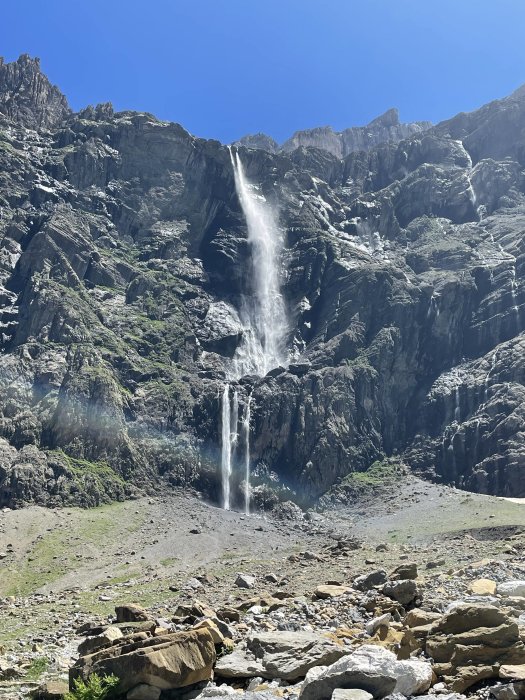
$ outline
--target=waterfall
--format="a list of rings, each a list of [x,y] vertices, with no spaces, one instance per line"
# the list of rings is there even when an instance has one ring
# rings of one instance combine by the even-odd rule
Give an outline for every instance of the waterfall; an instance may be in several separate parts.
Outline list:
[[[221,459],[222,484],[223,496],[223,506],[225,510],[230,510],[230,488],[231,466],[231,415],[229,393],[230,386],[227,382],[224,386],[222,398],[221,424],[221,440],[222,444]]]
[[[230,399],[230,381],[237,381],[245,375],[265,376],[271,369],[281,365],[287,365],[289,360],[286,344],[288,325],[285,303],[280,288],[280,271],[283,242],[281,233],[272,208],[256,185],[247,180],[238,152],[230,150],[236,190],[247,227],[250,261],[250,271],[246,278],[251,282],[241,300],[239,313],[243,327],[243,335],[226,374],[230,380],[225,384],[222,396],[221,463],[224,509],[230,509],[232,467],[237,446],[241,438],[245,448],[243,464],[245,483],[245,513],[250,512],[250,438],[251,394],[246,399],[242,421],[239,417],[239,397],[236,389]],[[239,422],[242,434],[237,433]]]
[[[238,153],[230,151],[234,173],[236,189],[247,226],[249,247],[252,285],[251,293],[244,296],[241,306],[241,319],[245,327],[245,333],[233,360],[234,371],[239,377],[249,373],[264,377],[273,367],[287,364],[288,359],[285,346],[288,329],[285,306],[280,287],[280,268],[282,248],[282,237],[271,207],[255,185],[248,182]]]
[[[511,268],[511,287],[512,307],[516,322],[517,331],[520,332],[520,314],[518,305],[517,292],[516,267],[515,261]]]
[[[459,424],[461,416],[460,391],[460,385],[458,385],[455,389],[455,403],[454,418]]]
[[[245,409],[242,428],[244,436],[245,450],[245,513],[250,514],[250,429],[251,407],[251,395],[249,393]]]

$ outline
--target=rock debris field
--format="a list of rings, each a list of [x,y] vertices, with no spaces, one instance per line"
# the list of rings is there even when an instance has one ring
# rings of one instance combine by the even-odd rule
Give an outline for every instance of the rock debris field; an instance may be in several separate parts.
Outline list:
[[[390,494],[372,494],[358,505],[318,512],[285,507],[271,519],[220,510],[189,494],[140,499],[89,510],[29,508],[1,512],[0,571],[0,697],[17,699],[27,697],[60,698],[74,678],[86,678],[92,673],[118,675],[120,696],[130,699],[233,697],[251,700],[280,697],[300,700],[394,698],[433,695],[509,700],[525,696],[525,514],[524,505],[429,484],[412,477]]]

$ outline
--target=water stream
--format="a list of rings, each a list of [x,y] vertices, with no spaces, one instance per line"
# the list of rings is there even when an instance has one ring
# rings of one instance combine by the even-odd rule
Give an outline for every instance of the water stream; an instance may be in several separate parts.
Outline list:
[[[288,326],[285,303],[281,292],[282,236],[273,209],[255,184],[248,182],[238,152],[230,149],[236,190],[246,223],[250,258],[250,272],[247,276],[248,284],[240,303],[239,313],[243,326],[243,336],[227,370],[228,380],[224,387],[221,400],[221,465],[223,496],[223,507],[229,510],[231,506],[231,484],[235,454],[242,445],[244,453],[243,464],[245,484],[245,512],[250,513],[250,440],[251,394],[246,398],[241,418],[238,391],[230,385],[246,375],[265,376],[272,368],[289,363],[286,345]]]

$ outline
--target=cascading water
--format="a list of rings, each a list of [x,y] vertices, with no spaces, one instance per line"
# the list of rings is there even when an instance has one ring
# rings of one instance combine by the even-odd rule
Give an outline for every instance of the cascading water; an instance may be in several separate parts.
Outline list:
[[[260,376],[266,375],[271,369],[288,363],[286,340],[288,329],[285,303],[280,289],[280,271],[282,247],[282,237],[272,209],[257,187],[248,181],[238,153],[230,150],[236,190],[247,225],[251,272],[251,285],[243,297],[239,312],[243,327],[243,336],[229,367],[228,376],[230,381],[235,381],[248,374]],[[231,491],[232,459],[237,445],[242,441],[244,449],[245,513],[250,513],[250,438],[251,394],[246,400],[242,421],[239,415],[239,402],[237,390],[230,399],[230,382],[223,389],[221,410],[222,426],[221,430],[222,440],[221,465],[224,509],[230,509]],[[241,422],[241,436],[237,431],[238,422]]]
[[[225,383],[223,391],[222,398],[221,424],[222,428],[221,433],[221,441],[222,445],[221,456],[222,489],[223,493],[223,506],[225,510],[230,510],[230,488],[231,466],[231,417],[229,391],[230,387],[229,383]]]
[[[511,268],[511,285],[512,307],[513,312],[516,321],[516,325],[518,332],[521,330],[520,323],[520,316],[518,304],[517,293],[517,288],[518,288],[516,276],[516,266],[515,261]]]
[[[273,368],[287,363],[286,345],[287,323],[285,304],[280,289],[280,267],[282,247],[282,237],[271,207],[256,186],[247,181],[238,153],[230,151],[234,172],[236,189],[247,225],[250,250],[253,286],[249,294],[244,297],[241,307],[241,319],[246,330],[243,339],[233,359],[234,371],[240,376],[247,374],[265,375]]]
[[[249,394],[246,403],[242,429],[243,430],[245,445],[245,513],[250,514],[250,430],[251,408],[251,394]]]

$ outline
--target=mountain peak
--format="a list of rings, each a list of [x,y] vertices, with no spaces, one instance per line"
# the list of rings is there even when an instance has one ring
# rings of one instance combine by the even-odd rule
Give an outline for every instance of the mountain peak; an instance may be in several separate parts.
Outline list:
[[[232,145],[239,145],[255,149],[264,150],[274,154],[279,151],[279,145],[272,137],[260,132],[255,134],[249,134],[241,138]]]
[[[321,126],[297,131],[280,146],[270,137],[264,134],[259,134],[244,136],[235,143],[251,148],[264,150],[272,153],[293,151],[300,147],[311,147],[326,151],[339,158],[343,158],[355,151],[367,151],[381,144],[389,142],[397,142],[413,134],[429,129],[432,123],[427,122],[401,123],[399,117],[399,111],[395,108],[391,108],[374,119],[365,126],[350,127],[339,132],[333,130],[332,126]]]
[[[399,112],[397,108],[390,108],[381,115],[372,120],[368,125],[370,127],[382,126],[383,127],[389,127],[396,126],[400,124],[399,116]]]
[[[524,83],[513,92],[509,97],[512,99],[521,99],[525,98],[525,83]]]
[[[51,84],[46,75],[41,71],[39,58],[23,53],[16,61],[5,63],[4,59],[0,57],[0,113],[28,128],[52,128],[62,121],[71,111],[65,97],[57,87]]]

